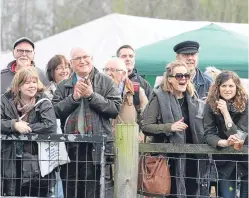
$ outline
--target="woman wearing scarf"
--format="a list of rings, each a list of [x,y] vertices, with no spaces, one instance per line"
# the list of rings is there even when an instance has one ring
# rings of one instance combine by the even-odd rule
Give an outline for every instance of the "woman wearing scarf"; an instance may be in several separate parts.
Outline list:
[[[199,144],[202,142],[203,134],[203,127],[202,120],[196,117],[198,110],[198,101],[195,95],[194,87],[190,80],[190,74],[188,71],[186,63],[181,61],[176,61],[169,63],[166,67],[166,71],[164,74],[163,80],[161,85],[154,89],[153,95],[146,108],[143,115],[142,126],[142,131],[147,135],[152,136],[152,142],[157,143],[167,143],[167,142],[179,144]],[[208,184],[204,177],[207,169],[205,164],[207,160],[199,160],[199,168],[197,165],[197,159],[200,159],[201,155],[187,154],[168,154],[167,156],[169,160],[171,177],[171,192],[169,197],[175,197],[179,198],[188,196],[192,197],[208,195]],[[203,178],[198,180],[197,178]]]
[[[215,82],[210,89],[207,100],[207,104],[204,113],[204,119],[205,141],[211,146],[217,149],[222,149],[222,147],[228,147],[230,146],[235,149],[239,150],[238,143],[240,141],[240,148],[244,144],[248,145],[248,97],[245,91],[238,75],[231,71],[224,71],[217,76]],[[240,198],[248,198],[248,155],[214,155],[213,158],[218,171],[218,187],[217,189],[219,197],[234,198],[236,194],[236,184],[238,183],[237,178],[239,176],[241,180],[240,187]],[[245,140],[242,140],[237,131],[240,130],[245,133]]]
[[[41,99],[47,97],[43,92],[43,86],[39,79],[36,69],[32,67],[26,67],[19,70],[15,75],[12,84],[11,89],[1,96],[1,133],[7,135],[16,134],[39,133],[37,134],[46,133],[56,133],[56,117],[51,101],[46,100],[35,106],[35,103]],[[48,196],[51,189],[54,185],[54,178],[55,176],[53,172],[43,177],[40,176],[37,154],[38,156],[38,146],[36,142],[20,141],[2,141],[2,149],[1,153],[2,165],[2,178],[4,181],[4,194],[8,195],[23,196],[33,196],[44,197]]]

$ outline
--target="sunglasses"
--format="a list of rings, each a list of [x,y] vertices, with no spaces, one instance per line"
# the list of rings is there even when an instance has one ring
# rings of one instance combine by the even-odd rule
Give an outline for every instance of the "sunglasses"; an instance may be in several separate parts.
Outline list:
[[[181,73],[177,73],[174,75],[169,75],[169,77],[175,77],[175,79],[179,81],[179,80],[183,79],[184,76],[186,80],[189,80],[190,78],[190,74],[188,73],[183,74]]]

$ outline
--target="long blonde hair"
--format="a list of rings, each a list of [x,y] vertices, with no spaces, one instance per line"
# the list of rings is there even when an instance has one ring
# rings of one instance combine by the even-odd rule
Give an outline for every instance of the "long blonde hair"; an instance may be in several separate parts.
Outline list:
[[[19,70],[18,71],[15,75],[10,89],[14,96],[14,101],[16,102],[20,99],[20,95],[19,91],[21,86],[29,79],[31,78],[35,78],[37,81],[37,92],[36,94],[44,91],[44,86],[39,79],[39,77],[37,71],[35,67],[29,66],[31,67],[24,67]]]
[[[172,76],[174,68],[179,67],[185,67],[188,71],[188,67],[187,65],[184,61],[178,60],[175,61],[171,62],[167,65],[166,65],[164,74],[162,83],[162,87],[164,91],[168,91],[172,93],[173,93],[173,88],[171,84],[168,80],[171,74]],[[191,82],[190,79],[187,84],[187,86],[186,90],[191,97],[193,97],[195,92],[195,90],[194,86]]]

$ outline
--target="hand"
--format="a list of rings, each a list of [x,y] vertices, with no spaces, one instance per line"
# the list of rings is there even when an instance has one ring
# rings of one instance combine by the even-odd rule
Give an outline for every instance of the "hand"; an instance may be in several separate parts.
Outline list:
[[[73,99],[77,101],[78,100],[82,98],[83,97],[89,97],[92,93],[88,96],[89,87],[87,83],[90,83],[91,85],[90,79],[89,82],[85,82],[85,81],[86,80],[82,79],[78,81],[77,82],[74,87]],[[90,84],[90,88],[92,91],[92,87]]]
[[[184,123],[184,119],[183,116],[180,120],[172,124],[171,129],[171,131],[179,132],[180,131],[184,131],[188,126],[188,125]]]
[[[74,88],[73,97],[74,100],[77,101],[82,97],[81,94],[82,96],[82,92],[81,92],[79,83],[77,82]]]
[[[81,96],[85,98],[86,98],[90,97],[93,93],[93,90],[92,85],[90,79],[88,79],[85,81],[81,80],[81,85],[82,89],[81,90],[82,92]]]
[[[221,147],[227,147],[233,145],[233,142],[232,142],[228,140],[222,139],[218,141],[217,145]]]
[[[219,101],[216,101],[217,105],[217,107],[221,112],[223,116],[227,113],[228,113],[227,104],[225,100],[219,99]]]
[[[139,133],[138,139],[139,143],[144,143],[144,134],[143,133]]]
[[[235,135],[230,135],[227,140],[229,140],[227,141],[233,145],[236,141],[237,142],[241,141],[238,136],[237,134],[233,134]]]
[[[19,57],[16,61],[18,68],[26,67],[27,66],[31,66],[31,61],[29,60],[24,60],[20,58]]]
[[[119,86],[120,86],[120,85],[122,81],[122,79],[118,78],[118,76],[113,73],[112,72],[110,77],[113,79],[113,80],[116,85]]]
[[[14,126],[15,130],[22,134],[24,134],[32,132],[32,129],[29,127],[27,122],[21,121],[19,121],[15,123]]]

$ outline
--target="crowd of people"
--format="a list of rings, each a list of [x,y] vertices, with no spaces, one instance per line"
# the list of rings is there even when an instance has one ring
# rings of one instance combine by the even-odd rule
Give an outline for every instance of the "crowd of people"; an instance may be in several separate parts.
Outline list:
[[[56,55],[48,61],[45,72],[36,67],[34,62],[35,50],[35,44],[28,38],[22,37],[13,44],[13,55],[15,60],[9,63],[6,69],[1,70],[1,133],[8,135],[13,134],[42,133],[47,134],[56,133],[57,124],[56,119],[60,119],[62,132],[66,134],[92,134],[105,135],[111,139],[115,134],[115,125],[121,123],[138,123],[140,131],[138,142],[148,141],[154,143],[201,144],[206,143],[218,150],[224,147],[231,147],[236,150],[240,150],[242,146],[248,144],[248,97],[237,74],[231,71],[220,71],[211,69],[204,73],[198,69],[198,61],[199,43],[194,41],[183,41],[175,46],[176,59],[166,65],[162,82],[153,89],[149,83],[139,75],[135,68],[135,50],[129,45],[124,45],[117,49],[116,57],[108,60],[101,73],[93,64],[93,58],[86,49],[79,47],[71,49],[69,61],[64,55]],[[8,141],[2,141],[1,148],[1,170],[2,184],[1,195],[14,196],[27,196],[71,198],[76,197],[85,198],[99,197],[100,185],[100,149],[93,143],[66,143],[67,151],[71,162],[56,169],[42,178],[37,163],[38,147],[36,142]],[[171,197],[186,197],[209,196],[210,191],[209,162],[199,166],[196,159],[208,159],[203,161],[210,162],[210,155],[180,154],[171,154],[174,159],[169,161],[171,177]],[[240,179],[240,198],[248,197],[248,155],[216,155],[212,157],[218,176],[217,195],[226,198],[235,198],[238,178]],[[37,102],[44,98],[50,99],[36,105]],[[196,177],[202,177],[201,182],[197,182]],[[241,133],[245,134],[242,139]]]

